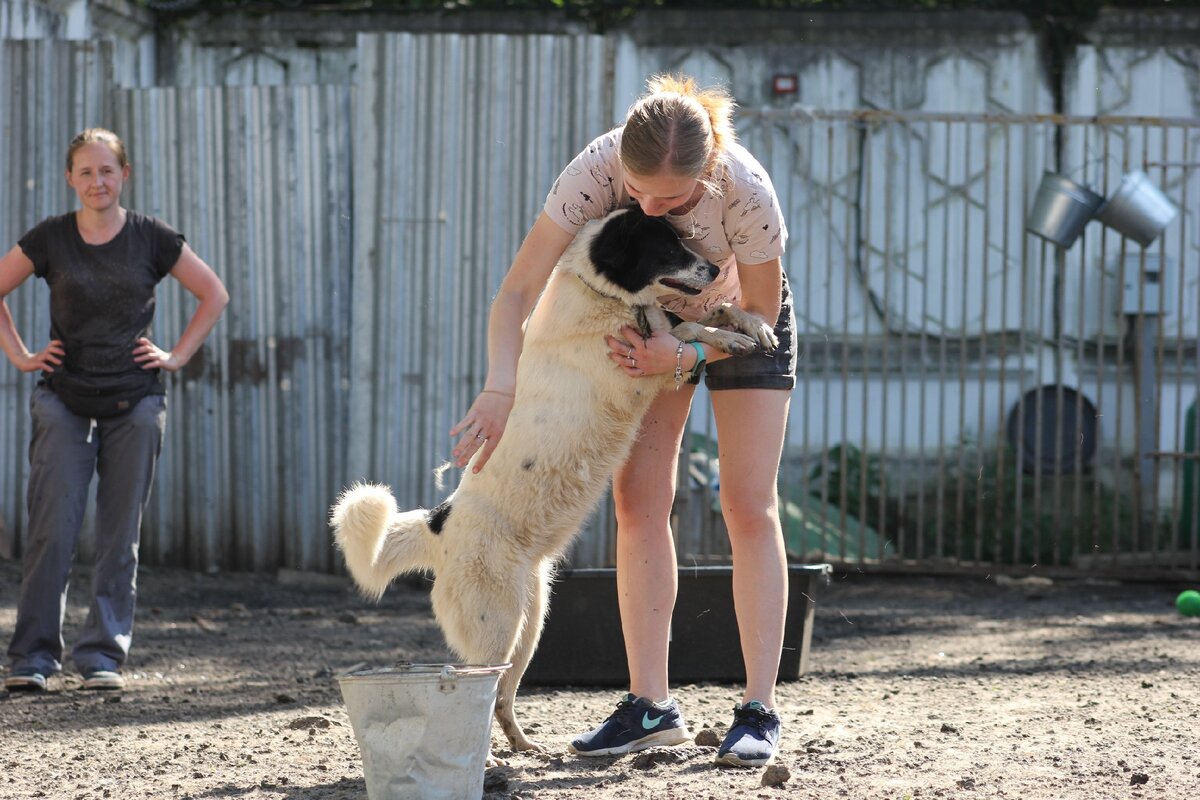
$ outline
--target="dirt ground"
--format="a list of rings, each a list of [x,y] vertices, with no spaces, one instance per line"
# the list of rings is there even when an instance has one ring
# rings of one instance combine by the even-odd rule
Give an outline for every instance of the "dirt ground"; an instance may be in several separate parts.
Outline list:
[[[549,753],[508,755],[508,766],[487,771],[486,800],[542,798],[869,798],[1200,798],[1200,619],[1180,617],[1172,605],[1179,586],[1072,581],[1038,582],[838,575],[818,595],[809,673],[778,689],[785,734],[779,761],[787,773],[717,769],[712,748],[692,745],[615,758],[580,760],[565,753],[569,737],[606,717],[618,697],[612,689],[532,689],[518,697],[518,712]],[[70,669],[42,696],[0,694],[0,798],[240,798],[307,800],[366,797],[362,763],[334,675],[357,663],[386,666],[398,659],[438,663],[448,659],[423,589],[395,586],[378,606],[359,600],[344,582],[317,576],[206,575],[154,569],[143,571],[128,688],[121,694],[85,693]],[[693,730],[727,725],[738,689],[721,685],[685,685],[675,690]],[[6,643],[14,625],[19,565],[0,561],[0,635]],[[83,620],[86,573],[74,579],[67,619],[68,640]]]

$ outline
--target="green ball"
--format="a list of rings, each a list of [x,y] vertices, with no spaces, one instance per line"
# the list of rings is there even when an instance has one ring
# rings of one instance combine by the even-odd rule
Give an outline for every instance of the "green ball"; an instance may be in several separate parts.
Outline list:
[[[1176,607],[1180,614],[1191,617],[1200,616],[1200,592],[1193,590],[1185,590],[1179,594],[1176,600]]]

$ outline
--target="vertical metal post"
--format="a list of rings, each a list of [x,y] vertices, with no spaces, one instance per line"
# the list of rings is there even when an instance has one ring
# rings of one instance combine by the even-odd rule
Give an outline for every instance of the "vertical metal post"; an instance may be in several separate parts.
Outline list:
[[[1162,271],[1166,259],[1150,260],[1143,255],[1139,258],[1140,268],[1131,271],[1126,265],[1124,311],[1130,316],[1135,383],[1135,424],[1137,435],[1137,452],[1135,471],[1138,487],[1135,510],[1139,523],[1138,550],[1153,548],[1154,521],[1152,512],[1157,506],[1157,463],[1154,454],[1158,449],[1157,408],[1158,398],[1155,353],[1162,313]]]

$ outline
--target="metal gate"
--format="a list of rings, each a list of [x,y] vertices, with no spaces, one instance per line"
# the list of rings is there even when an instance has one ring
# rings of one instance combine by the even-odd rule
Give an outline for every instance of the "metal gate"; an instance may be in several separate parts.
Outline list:
[[[1200,557],[1196,416],[1200,379],[1199,120],[923,114],[772,110],[742,112],[739,131],[774,179],[792,232],[786,263],[795,296],[802,352],[779,487],[788,551],[795,559],[831,561],[863,568],[990,572],[1005,567],[1145,575],[1195,573]],[[1026,218],[1044,171],[1064,174],[1108,197],[1130,170],[1143,170],[1179,210],[1171,224],[1146,248],[1094,220],[1068,249],[1028,233]],[[677,531],[682,557],[723,558],[729,553],[717,507],[712,421],[694,412],[688,480],[682,482]]]

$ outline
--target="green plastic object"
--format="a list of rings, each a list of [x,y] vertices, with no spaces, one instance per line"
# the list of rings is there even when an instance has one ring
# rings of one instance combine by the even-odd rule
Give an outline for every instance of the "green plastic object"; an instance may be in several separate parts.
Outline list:
[[[1184,460],[1183,475],[1182,507],[1179,528],[1181,540],[1188,547],[1194,546],[1200,539],[1200,459],[1195,457],[1200,451],[1200,444],[1197,437],[1197,403],[1193,402],[1185,415],[1184,452],[1193,456]]]
[[[892,542],[884,541],[877,531],[848,514],[842,514],[837,506],[823,503],[820,498],[797,491],[790,496],[783,495],[781,515],[787,555],[792,562],[807,563],[828,559],[852,561],[895,558],[896,551]]]
[[[1185,590],[1179,594],[1176,600],[1176,607],[1180,614],[1184,616],[1193,617],[1200,616],[1200,592],[1193,590]]]

